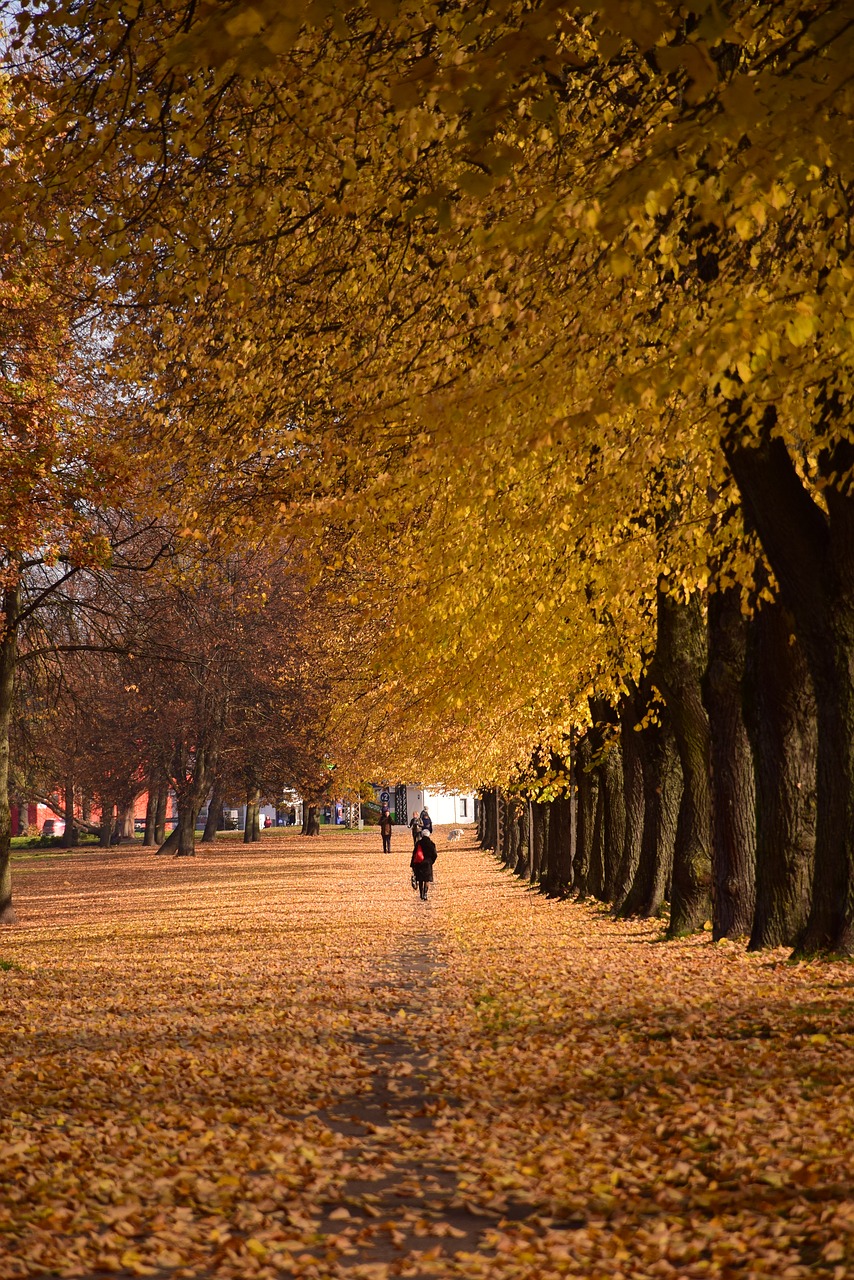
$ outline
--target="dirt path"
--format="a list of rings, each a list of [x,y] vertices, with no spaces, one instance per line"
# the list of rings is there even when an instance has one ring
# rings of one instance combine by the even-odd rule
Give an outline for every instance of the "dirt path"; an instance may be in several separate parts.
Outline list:
[[[425,905],[407,883],[408,836],[390,856],[377,851],[378,837],[335,834],[311,841],[287,834],[250,849],[227,844],[192,861],[159,860],[140,850],[83,853],[16,864],[19,924],[1,935],[0,1005],[0,1278],[37,1275],[313,1276],[612,1277],[848,1277],[854,1226],[850,1077],[854,1032],[851,967],[789,966],[781,955],[750,957],[734,944],[660,943],[657,926],[615,924],[590,907],[549,902],[521,886],[471,845],[440,846],[436,883]]]

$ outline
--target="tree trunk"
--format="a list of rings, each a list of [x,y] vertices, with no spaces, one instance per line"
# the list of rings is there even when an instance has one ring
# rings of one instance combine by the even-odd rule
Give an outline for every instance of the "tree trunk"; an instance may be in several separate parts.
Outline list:
[[[668,935],[672,937],[699,931],[711,916],[712,837],[709,724],[702,697],[702,681],[708,662],[706,629],[700,597],[696,593],[685,603],[668,596],[660,589],[658,597],[658,636],[654,667],[654,680],[664,695],[674,732],[682,770],[683,788],[674,849],[671,912]]]
[[[320,834],[319,811],[318,806],[314,805],[308,805],[304,818],[304,834],[311,836],[317,836]]]
[[[530,873],[531,884],[542,879],[545,869],[550,805],[540,801],[535,801],[532,806],[533,830],[533,855]]]
[[[749,949],[796,944],[808,920],[815,849],[816,813],[816,714],[811,682],[803,651],[792,633],[792,618],[779,602],[763,603],[749,626],[745,679],[745,715],[754,757],[757,806],[756,903]]]
[[[215,842],[217,832],[220,828],[224,799],[224,794],[220,783],[216,782],[213,787],[208,807],[208,812],[201,842],[202,844]]]
[[[514,873],[521,878],[528,880],[530,876],[530,845],[529,824],[530,814],[528,802],[521,799],[516,818],[516,825],[518,834],[517,843],[517,858]]]
[[[102,807],[100,829],[100,843],[101,847],[109,847],[111,843],[114,827],[114,815],[115,807],[113,804],[102,801]]]
[[[641,705],[638,690],[623,700],[620,710],[621,736],[621,751],[625,820],[622,849],[614,889],[614,908],[618,914],[632,884],[639,863],[643,828],[644,804],[643,773],[640,746],[640,731],[637,726],[642,718],[645,707]]]
[[[148,786],[143,843],[143,847],[152,847],[155,843],[155,821],[156,799],[156,785],[151,774],[148,776]]]
[[[177,824],[166,838],[164,838],[157,850],[158,855],[174,854],[178,850],[180,838],[180,830]]]
[[[617,914],[619,918],[648,918],[658,916],[665,902],[671,874],[682,788],[681,770],[675,740],[666,710],[662,708],[659,715],[659,723],[650,723],[636,734],[642,769],[643,793],[643,822],[641,844],[637,867],[627,895]]]
[[[257,842],[260,838],[259,810],[260,806],[260,789],[254,788],[247,794],[244,834],[244,843],[250,843]]]
[[[782,601],[791,611],[812,677],[818,725],[816,840],[811,910],[797,949],[807,955],[821,952],[854,954],[854,497],[846,487],[854,460],[854,445],[843,440],[818,454],[826,512],[814,501],[798,475],[784,442],[771,434],[776,424],[776,410],[767,408],[756,448],[742,445],[743,430],[736,414],[724,447],[746,507],[780,587]],[[823,405],[829,427],[842,410],[831,395]]]
[[[623,781],[622,751],[620,742],[616,738],[606,745],[604,761],[600,773],[600,785],[603,791],[603,858],[604,874],[602,900],[609,903],[614,901],[625,836],[626,820],[626,811]]]
[[[578,898],[582,899],[587,896],[589,875],[593,848],[595,821],[598,798],[598,779],[595,772],[590,768],[592,749],[589,735],[584,735],[579,741],[576,751],[576,778],[577,792],[575,857],[573,863],[573,885]]]
[[[133,843],[135,834],[134,830],[135,816],[135,802],[131,801],[122,811],[120,819],[120,839],[122,843]]]
[[[179,804],[178,817],[178,824],[175,830],[177,840],[174,849],[174,856],[195,856],[195,824],[198,811],[190,804],[185,806]],[[159,851],[164,852],[165,848]]]
[[[590,852],[590,862],[587,887],[588,894],[602,902],[604,895],[605,868],[604,864],[605,830],[605,790],[603,769],[600,767],[595,770],[596,788],[596,803]]]
[[[504,864],[510,871],[516,871],[519,859],[519,809],[520,803],[516,798],[508,800],[506,822],[507,836],[503,859]]]
[[[551,802],[548,827],[547,879],[545,886],[550,896],[566,896],[572,885],[571,810],[570,798],[568,794],[559,797]]]
[[[752,756],[743,713],[743,686],[747,640],[747,622],[741,608],[740,591],[730,588],[710,595],[708,614],[708,667],[703,688],[704,700],[709,719],[712,796],[713,938],[735,938],[750,934],[755,907],[756,797]]]
[[[9,799],[10,736],[14,702],[14,694],[17,653],[17,630],[20,605],[20,588],[16,586],[3,592],[3,634],[0,640],[0,923],[13,923],[11,867],[11,811]]]
[[[64,789],[64,800],[65,826],[62,841],[62,847],[71,849],[75,846],[77,839],[77,832],[75,826],[74,797],[74,784],[72,778],[66,778]]]
[[[166,815],[168,799],[168,785],[164,778],[158,783],[154,811],[154,843],[159,846],[163,845],[166,838],[165,828],[166,824]]]

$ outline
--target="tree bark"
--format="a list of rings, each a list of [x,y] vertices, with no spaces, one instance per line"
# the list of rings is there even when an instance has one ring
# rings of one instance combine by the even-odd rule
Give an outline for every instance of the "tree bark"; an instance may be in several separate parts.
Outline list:
[[[304,812],[304,834],[311,836],[318,836],[320,833],[320,828],[318,806],[310,804]]]
[[[530,878],[530,867],[529,806],[527,801],[520,799],[516,817],[517,839],[517,856],[514,874],[526,880]]]
[[[163,845],[166,838],[165,828],[166,824],[166,815],[168,800],[168,785],[164,778],[158,783],[155,803],[154,818],[154,843],[159,846]]]
[[[622,749],[619,739],[615,738],[606,745],[603,764],[600,770],[600,784],[603,794],[603,861],[604,875],[601,898],[605,902],[612,903],[616,895],[616,888],[624,844],[626,823],[626,811],[623,781]]]
[[[518,799],[508,799],[506,806],[506,837],[503,851],[502,862],[510,871],[515,871],[518,861],[519,854]]]
[[[247,795],[244,831],[244,843],[251,843],[260,840],[259,817],[260,790],[256,788],[249,791]]]
[[[548,828],[547,876],[544,886],[550,896],[565,896],[571,888],[573,875],[571,837],[571,804],[569,795],[562,795],[551,801]]]
[[[782,602],[791,610],[812,678],[818,725],[816,845],[810,914],[797,948],[802,954],[831,953],[854,954],[854,497],[845,486],[854,461],[854,445],[843,440],[819,454],[818,467],[825,485],[822,491],[826,512],[814,501],[798,475],[784,442],[773,434],[777,413],[771,406],[765,412],[761,435],[755,447],[744,447],[738,415],[723,446],[746,507],[780,587]],[[841,411],[831,397],[824,405],[830,423]]]
[[[604,864],[605,854],[605,786],[603,768],[599,767],[594,772],[596,784],[596,802],[590,851],[590,862],[588,874],[587,891],[590,896],[602,901],[604,896],[605,868]]]
[[[535,883],[542,879],[545,869],[550,805],[540,801],[535,801],[532,806],[533,828],[533,855],[530,872],[531,883]]]
[[[750,623],[745,676],[745,716],[753,752],[756,783],[757,815],[756,901],[749,950],[796,944],[808,920],[815,849],[817,721],[812,686],[803,650],[792,633],[792,618],[781,602],[763,603]]]
[[[640,746],[640,731],[637,727],[643,716],[643,708],[640,702],[639,691],[636,690],[623,700],[620,707],[621,751],[625,821],[620,861],[616,877],[613,898],[615,912],[619,913],[632,884],[639,863],[643,829],[644,802],[643,773]]]
[[[740,591],[731,588],[710,595],[708,614],[708,667],[702,690],[709,720],[712,793],[713,938],[735,938],[751,934],[755,902],[756,820],[756,796],[752,755],[743,712],[743,686],[747,641],[747,621],[741,609]]]
[[[134,843],[135,802],[132,801],[122,809],[120,820],[120,839],[122,843]]]
[[[647,725],[636,735],[642,770],[643,792],[643,822],[640,851],[636,870],[628,892],[617,914],[619,918],[648,918],[658,916],[665,902],[671,875],[682,789],[681,768],[674,738],[666,708],[661,708],[659,722]]]
[[[598,779],[591,767],[592,747],[589,734],[585,734],[580,740],[576,749],[576,774],[577,792],[575,857],[573,863],[573,885],[578,898],[583,899],[588,894],[588,884],[593,846],[595,821],[598,798]]]
[[[671,937],[699,931],[711,916],[712,836],[709,723],[702,697],[702,681],[707,665],[707,635],[700,596],[694,593],[687,602],[678,601],[660,589],[658,599],[658,636],[654,667],[654,680],[664,695],[674,732],[682,770],[683,782],[673,859],[671,915],[668,930]]]
[[[0,640],[0,923],[14,923],[14,914],[12,900],[11,855],[11,810],[9,800],[10,737],[14,702],[15,677],[17,657],[17,631],[20,606],[20,587],[14,585],[3,592],[3,634]]]
[[[195,825],[198,812],[191,804],[185,806],[179,804],[178,817],[178,823],[174,834],[177,834],[177,839],[174,849],[174,857],[195,856]],[[165,846],[159,852],[165,852]]]
[[[224,794],[220,782],[215,782],[213,788],[208,807],[208,812],[201,842],[202,844],[215,842],[217,832],[220,826],[224,801]]]
[[[100,843],[101,847],[109,847],[111,843],[114,827],[114,814],[115,808],[114,804],[102,801],[102,807],[100,829]]]

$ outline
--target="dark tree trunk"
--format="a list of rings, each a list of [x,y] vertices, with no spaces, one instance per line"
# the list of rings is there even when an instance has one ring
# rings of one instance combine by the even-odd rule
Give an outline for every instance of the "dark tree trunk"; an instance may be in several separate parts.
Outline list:
[[[711,850],[712,846],[709,724],[702,697],[702,682],[708,660],[706,627],[699,595],[693,595],[686,604],[658,591],[658,637],[654,668],[654,679],[664,695],[673,729],[682,770],[683,782],[673,862],[671,914],[668,933],[671,937],[699,931],[711,916]]]
[[[114,829],[114,817],[115,805],[102,802],[102,810],[100,828],[100,843],[101,847],[109,847],[111,843]]]
[[[755,906],[756,798],[752,756],[743,713],[743,686],[747,640],[747,622],[741,607],[741,592],[731,588],[710,595],[708,613],[708,666],[703,691],[709,720],[712,793],[713,938],[735,938],[750,934]]]
[[[161,780],[158,785],[155,804],[154,825],[154,843],[161,847],[167,837],[165,832],[168,798],[168,785],[165,780]]]
[[[604,864],[605,830],[605,786],[603,769],[600,767],[595,770],[596,788],[596,804],[591,845],[587,889],[588,894],[601,901],[604,899],[605,868]]]
[[[641,845],[637,867],[629,890],[617,914],[621,918],[639,917],[646,918],[659,916],[666,899],[671,874],[682,790],[682,775],[675,740],[666,710],[661,708],[658,723],[650,723],[636,734],[642,769],[643,791],[643,821]]]
[[[0,923],[13,923],[11,864],[11,812],[9,797],[10,735],[14,703],[14,692],[17,655],[17,632],[20,607],[20,587],[8,588],[3,594],[3,613],[0,618],[4,631],[0,640]]]
[[[636,691],[623,700],[620,709],[621,739],[621,753],[625,818],[623,841],[613,896],[615,911],[619,912],[631,887],[639,863],[643,829],[644,801],[643,773],[640,749],[640,731],[637,727],[643,716],[645,708],[640,704],[640,694]]]
[[[172,831],[162,842],[157,850],[157,855],[175,854],[178,850],[180,838],[180,828],[177,824]]]
[[[198,810],[191,805],[179,805],[178,816],[178,823],[176,828],[177,840],[174,849],[174,856],[195,856],[195,826]],[[164,848],[159,851],[164,853]]]
[[[319,809],[318,805],[309,805],[305,811],[304,822],[304,829],[303,833],[308,836],[317,836],[320,834]]]
[[[606,746],[606,753],[600,772],[600,786],[603,792],[603,854],[604,876],[602,900],[609,903],[614,901],[625,836],[626,820],[626,811],[623,782],[622,752],[620,742],[616,738]]]
[[[256,788],[249,791],[247,796],[244,835],[244,844],[260,841],[260,800],[261,794],[260,789]]]
[[[740,421],[723,444],[746,507],[779,584],[783,603],[791,610],[812,678],[818,725],[816,845],[810,914],[798,948],[803,954],[828,953],[854,954],[854,499],[846,481],[854,462],[854,445],[843,441],[820,453],[818,460],[826,512],[813,500],[796,471],[784,442],[771,434],[776,423],[776,410],[767,408],[760,440],[754,448],[743,447]],[[829,425],[842,411],[831,396],[823,405]]]
[[[589,735],[584,735],[579,741],[576,751],[576,768],[575,772],[577,789],[576,826],[576,841],[573,868],[573,885],[578,898],[583,899],[588,894],[588,885],[593,848],[596,811],[598,799],[598,777],[591,767],[592,747]]]
[[[220,828],[224,799],[223,789],[219,783],[215,783],[209,802],[207,818],[201,840],[202,844],[215,842],[217,832]]]
[[[62,841],[62,848],[73,848],[77,841],[77,833],[75,825],[74,798],[74,786],[72,778],[67,778],[65,782],[64,795],[65,826]]]
[[[520,801],[516,798],[507,800],[506,809],[506,837],[502,860],[505,866],[512,871],[516,870],[519,858],[519,819]]]
[[[533,834],[533,854],[530,872],[531,883],[535,883],[543,877],[545,870],[550,806],[546,803],[535,801],[532,806]]]
[[[745,681],[745,709],[755,765],[757,814],[756,905],[749,947],[753,949],[795,944],[804,929],[809,913],[816,830],[816,715],[811,681],[803,651],[792,633],[792,618],[780,603],[763,603],[749,627]]]
[[[516,819],[516,825],[518,834],[517,843],[517,858],[514,871],[517,876],[527,880],[530,876],[530,829],[529,825],[530,815],[529,805],[527,801],[520,801]]]
[[[572,885],[571,806],[569,795],[562,795],[551,802],[548,826],[547,877],[544,885],[550,896],[566,896]]]

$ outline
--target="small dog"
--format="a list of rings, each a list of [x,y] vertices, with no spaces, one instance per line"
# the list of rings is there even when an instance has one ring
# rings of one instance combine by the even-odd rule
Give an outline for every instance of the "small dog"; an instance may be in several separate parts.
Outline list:
[[[453,828],[448,834],[447,838],[449,842],[457,841],[462,838],[463,834],[464,834],[462,830],[458,828]]]

